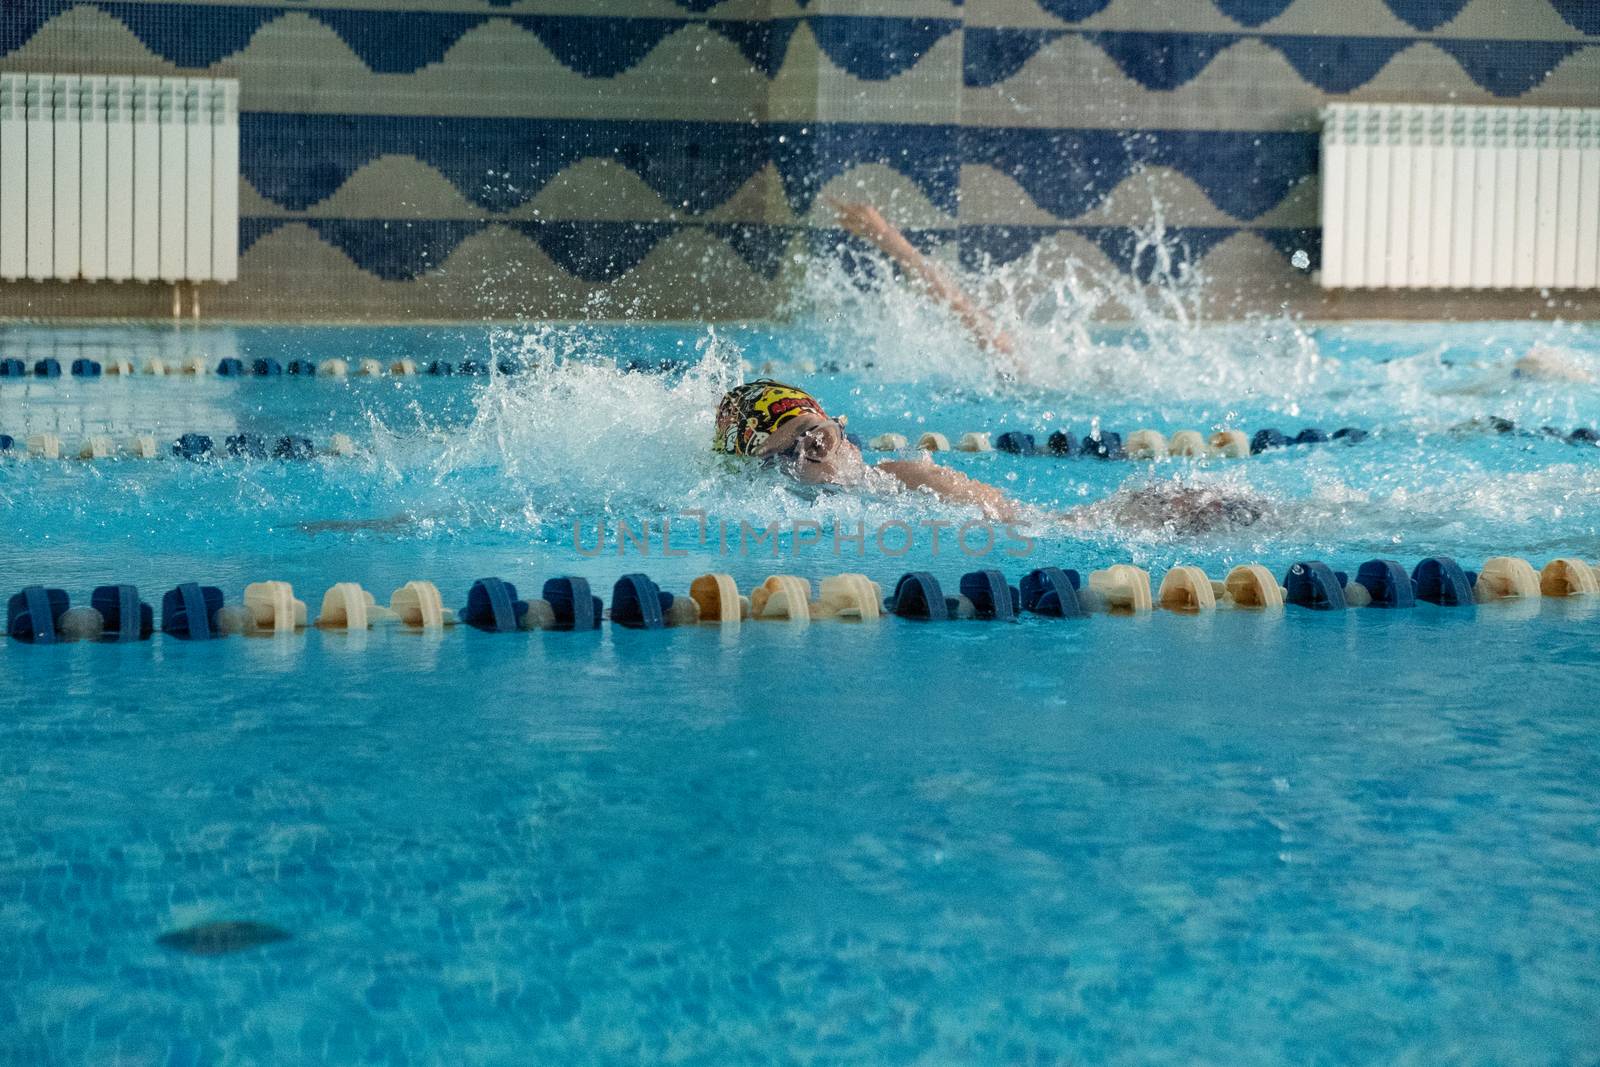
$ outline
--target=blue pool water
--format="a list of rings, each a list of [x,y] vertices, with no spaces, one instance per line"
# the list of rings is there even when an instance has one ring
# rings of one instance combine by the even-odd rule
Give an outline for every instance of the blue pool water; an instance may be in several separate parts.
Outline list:
[[[1600,1010],[1599,605],[1577,599],[1450,610],[1256,613],[927,625],[900,622],[584,634],[336,633],[214,642],[0,648],[0,1062],[121,1064],[662,1062],[1593,1063]],[[1579,373],[1600,371],[1600,331],[1535,325],[1256,327],[1187,330],[1175,344],[1099,330],[1059,358],[1057,387],[989,385],[960,354],[914,336],[869,357],[839,328],[391,329],[7,329],[0,345],[22,355],[460,358],[466,350],[530,368],[510,378],[347,381],[176,379],[0,382],[0,432],[113,433],[350,433],[363,454],[301,463],[0,461],[4,591],[42,580],[83,597],[97,583],[135,580],[149,597],[178,582],[291,581],[312,607],[333,581],[358,581],[377,594],[425,577],[459,606],[472,579],[498,574],[532,593],[552,574],[583,573],[599,586],[639,569],[680,593],[699,572],[729,571],[745,589],[772,573],[863,572],[888,585],[901,571],[1070,566],[1268,563],[1319,557],[1345,569],[1375,555],[1600,559],[1600,451],[1554,439],[1455,428],[1491,414],[1528,426],[1600,426],[1600,387],[1512,377],[1511,362],[1539,346]],[[707,456],[710,402],[739,359],[806,381],[860,433],[1001,430],[1356,426],[1380,432],[1359,446],[1303,448],[1237,462],[1139,464],[959,454],[948,461],[1066,518],[1028,526],[1029,553],[975,558],[922,537],[928,522],[972,516],[903,495],[809,494]],[[675,527],[673,554],[586,554],[597,528],[679,515],[688,508],[728,524],[809,521],[828,531],[904,522],[920,535],[904,554],[780,541],[726,554]],[[1196,534],[1126,523],[1092,506],[1117,490],[1177,480],[1250,492],[1271,506],[1259,525]],[[156,944],[159,934],[215,919],[269,922],[293,937],[231,956],[187,957]],[[299,524],[399,517],[376,530]]]

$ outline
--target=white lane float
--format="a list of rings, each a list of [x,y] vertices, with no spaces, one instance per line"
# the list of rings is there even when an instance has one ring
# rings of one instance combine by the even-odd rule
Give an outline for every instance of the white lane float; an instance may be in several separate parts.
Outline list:
[[[321,377],[344,378],[349,375],[349,366],[346,360],[334,358],[322,362],[317,365],[316,376]]]
[[[124,446],[126,453],[133,458],[146,459],[159,458],[160,450],[154,434],[139,434],[128,438]]]
[[[389,603],[389,610],[397,622],[408,627],[425,630],[439,630],[458,623],[455,611],[445,607],[437,587],[431,581],[413,580],[392,592]],[[537,601],[548,611],[550,606],[545,601]],[[553,624],[553,612],[548,617]]]
[[[61,459],[61,440],[58,434],[48,432],[42,432],[27,436],[26,442],[27,451],[30,456],[52,460]]]
[[[78,453],[78,458],[84,460],[102,460],[110,458],[116,454],[116,446],[114,441],[109,435],[91,435],[83,441]]]
[[[909,441],[904,435],[896,433],[885,433],[872,438],[869,442],[869,447],[876,451],[906,451],[909,447]]]
[[[1139,614],[1151,611],[1153,604],[1150,575],[1147,571],[1129,564],[1118,564],[1090,573],[1087,584],[1095,609],[1115,614]]]
[[[1214,611],[1217,606],[1214,584],[1200,567],[1177,565],[1169,570],[1164,577],[1157,595],[1157,601],[1164,610],[1195,614]]]
[[[1238,565],[1231,570],[1222,583],[1230,603],[1235,607],[1249,609],[1282,610],[1284,605],[1284,591],[1274,576],[1262,565],[1253,563]]]
[[[381,362],[373,358],[363,358],[358,363],[356,372],[357,376],[366,377],[379,377],[383,375],[384,369]]]
[[[1600,594],[1600,574],[1586,562],[1575,558],[1558,558],[1547,563],[1540,573],[1540,589],[1543,596],[1550,597],[1564,597]]]
[[[359,583],[346,582],[333,585],[324,594],[315,626],[321,629],[357,631],[369,629],[375,621],[388,620],[394,618],[388,609],[377,606],[373,595],[362,588]]]
[[[882,591],[880,586],[862,574],[849,573],[836,575],[823,579],[820,584],[818,601],[812,605],[813,616],[864,621],[875,621],[881,618]]]
[[[993,448],[989,434],[985,432],[967,432],[961,436],[956,446],[956,451],[969,452],[992,452]]]
[[[1250,441],[1242,430],[1225,430],[1213,434],[1209,441],[1209,448],[1212,455],[1228,458],[1250,458]]]
[[[941,433],[933,432],[925,432],[920,437],[916,446],[919,450],[934,452],[950,451],[951,447],[947,437]]]
[[[1537,599],[1542,595],[1539,576],[1528,561],[1519,557],[1499,556],[1486,560],[1480,572],[1474,588],[1475,599],[1480,603],[1509,599]]]
[[[1141,429],[1130,433],[1124,443],[1124,451],[1130,460],[1155,460],[1167,458],[1169,450],[1167,439],[1158,431],[1151,429]]]
[[[1179,430],[1172,434],[1167,443],[1169,455],[1177,457],[1202,457],[1210,454],[1205,439],[1200,432],[1193,430]]]
[[[769,577],[750,593],[751,617],[755,619],[784,620],[796,622],[809,622],[811,618],[811,588],[808,580],[790,575],[775,575]]]
[[[690,583],[689,598],[697,603],[699,620],[703,622],[717,622],[727,626],[736,627],[751,614],[751,601],[740,595],[735,580],[729,575],[722,572],[698,576]]]
[[[246,585],[243,595],[244,606],[250,610],[258,628],[276,634],[294,634],[307,625],[307,607],[304,601],[296,599],[291,584],[283,581],[267,581]]]

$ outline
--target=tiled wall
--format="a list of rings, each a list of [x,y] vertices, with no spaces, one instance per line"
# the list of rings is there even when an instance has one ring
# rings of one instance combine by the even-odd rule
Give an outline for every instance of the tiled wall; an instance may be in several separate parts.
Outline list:
[[[1319,314],[1451,313],[1451,297],[1326,301],[1290,257],[1317,251],[1317,108],[1329,98],[1600,105],[1600,4],[1591,0],[667,0],[277,0],[257,3],[121,0],[9,0],[0,7],[0,70],[236,76],[242,80],[241,281],[203,295],[208,314],[242,318],[432,318],[598,314],[690,318],[771,313],[798,275],[798,254],[838,243],[824,198],[834,194],[883,202],[920,243],[973,265],[1036,253],[1041,270],[1072,256],[1108,271],[1147,273],[1134,233],[1159,208],[1184,252],[1215,278],[1219,308],[1294,305]],[[169,298],[158,286],[0,284],[0,314],[160,314]],[[1461,302],[1459,311],[1514,313],[1543,303],[1522,296]]]

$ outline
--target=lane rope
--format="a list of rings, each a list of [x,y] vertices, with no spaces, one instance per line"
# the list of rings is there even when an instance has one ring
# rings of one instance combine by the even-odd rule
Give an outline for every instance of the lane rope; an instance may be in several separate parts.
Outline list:
[[[1538,571],[1523,557],[1492,556],[1474,573],[1447,556],[1433,556],[1408,570],[1396,560],[1374,558],[1359,565],[1353,577],[1318,560],[1300,560],[1287,567],[1281,582],[1260,563],[1240,564],[1218,581],[1196,566],[1174,565],[1156,587],[1147,569],[1120,563],[1082,575],[1077,570],[1045,567],[1029,571],[1014,586],[999,569],[976,570],[961,576],[952,594],[927,570],[901,575],[890,594],[863,574],[839,574],[822,579],[814,595],[811,581],[796,575],[772,575],[745,594],[728,574],[710,573],[694,578],[686,595],[673,595],[643,573],[625,574],[613,584],[609,611],[584,577],[564,576],[547,579],[538,598],[523,599],[512,582],[491,576],[473,582],[462,609],[448,609],[434,583],[413,579],[391,593],[386,607],[356,582],[339,582],[326,589],[315,617],[286,581],[249,583],[238,602],[227,602],[221,587],[183,582],[162,594],[159,614],[132,584],[102,585],[91,591],[88,607],[73,607],[67,590],[31,584],[8,598],[7,635],[25,645],[84,640],[123,642],[147,640],[157,632],[179,640],[206,640],[234,635],[295,635],[311,627],[331,631],[362,631],[383,625],[433,632],[463,626],[495,634],[533,630],[594,631],[607,622],[630,629],[660,629],[711,623],[734,629],[746,623],[874,622],[886,615],[923,622],[978,620],[1015,622],[1028,615],[1062,619],[1169,612],[1199,616],[1222,610],[1281,612],[1288,606],[1322,613],[1355,609],[1415,609],[1423,603],[1456,610],[1499,601],[1537,602],[1545,598],[1600,597],[1600,566],[1572,556],[1553,559]]]

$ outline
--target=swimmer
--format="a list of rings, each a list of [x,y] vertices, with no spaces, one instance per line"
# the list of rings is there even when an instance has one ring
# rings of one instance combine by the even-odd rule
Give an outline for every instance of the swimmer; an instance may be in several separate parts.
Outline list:
[[[411,515],[403,513],[379,519],[335,520],[323,520],[303,522],[294,524],[294,528],[311,535],[323,533],[378,532],[395,532],[407,530],[417,523]]]
[[[1069,521],[1074,523],[1135,525],[1187,535],[1252,525],[1268,514],[1267,500],[1235,489],[1169,484],[1121,491],[1097,505],[1051,516],[1014,500],[1002,490],[935,463],[926,454],[919,460],[887,460],[868,466],[857,447],[845,437],[842,420],[829,417],[818,401],[802,389],[764,378],[729,389],[718,404],[713,451],[758,459],[802,483],[928,491],[946,503],[975,507],[989,519],[1005,522]]]
[[[976,507],[989,518],[1004,521],[1021,521],[1026,510],[1002,491],[952,469],[938,466],[925,458],[920,461],[883,461],[868,467],[858,449],[844,436],[843,421],[830,418],[816,399],[799,388],[765,378],[729,389],[718,404],[713,450],[720,453],[761,459],[802,483],[849,486],[898,485],[910,489],[926,489],[947,502]]]
[[[1594,385],[1597,380],[1596,374],[1581,362],[1583,358],[1579,352],[1535,344],[1508,367],[1499,367],[1483,379],[1441,389],[1441,395],[1464,396],[1501,396],[1525,384],[1550,383],[1580,385]]]

